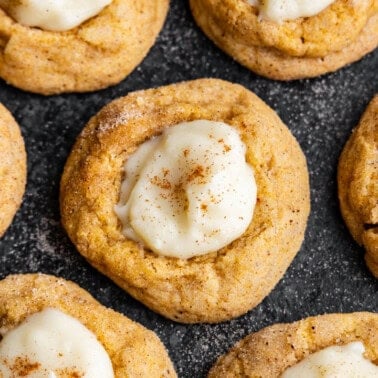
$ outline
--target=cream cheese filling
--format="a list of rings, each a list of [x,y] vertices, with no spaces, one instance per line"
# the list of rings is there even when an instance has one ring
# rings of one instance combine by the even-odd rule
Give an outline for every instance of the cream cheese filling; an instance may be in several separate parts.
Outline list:
[[[110,4],[113,0],[0,0],[0,7],[19,23],[26,26],[34,27],[38,27],[44,30],[57,31],[66,31],[75,28],[87,20],[99,14],[104,7]]]
[[[146,246],[157,254],[185,259],[219,250],[243,234],[251,221],[256,201],[256,185],[252,169],[246,161],[246,148],[237,131],[225,123],[201,120],[179,124],[168,128],[161,135],[143,143],[127,160],[125,166],[125,177],[121,188],[120,201],[114,209],[122,223],[125,236]]]
[[[281,376],[281,378],[296,378],[300,377],[313,378],[378,378],[378,367],[363,356],[365,349],[364,345],[360,342],[353,342],[343,346],[331,346],[314,353],[310,355],[295,365],[287,369]]]
[[[249,3],[259,9],[259,14],[261,18],[277,22],[281,22],[287,20],[292,20],[304,17],[310,17],[318,14],[335,1],[336,0],[248,0]]]
[[[64,378],[69,377],[92,378],[114,378],[114,374],[111,361],[106,351],[96,338],[94,334],[90,331],[76,319],[56,309],[47,308],[42,311],[29,316],[19,325],[6,333],[0,343],[0,377],[5,378],[23,377],[34,378]]]

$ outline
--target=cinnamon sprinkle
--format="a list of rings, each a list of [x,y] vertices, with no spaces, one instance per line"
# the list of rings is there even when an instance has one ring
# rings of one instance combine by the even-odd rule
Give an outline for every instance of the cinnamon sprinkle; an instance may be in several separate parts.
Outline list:
[[[24,357],[20,356],[15,358],[13,363],[12,365],[5,363],[9,368],[14,375],[17,376],[21,377],[25,377],[31,374],[37,370],[41,368],[41,364],[37,362],[31,362],[26,356]]]
[[[2,362],[11,372],[13,377],[26,377],[41,370],[46,372],[47,368],[46,370],[39,362],[33,362],[26,356],[18,356],[11,362],[6,359],[3,359]],[[85,374],[81,372],[76,368],[64,368],[62,369],[55,369],[58,378],[82,378]],[[60,358],[64,355],[60,353],[58,355]]]

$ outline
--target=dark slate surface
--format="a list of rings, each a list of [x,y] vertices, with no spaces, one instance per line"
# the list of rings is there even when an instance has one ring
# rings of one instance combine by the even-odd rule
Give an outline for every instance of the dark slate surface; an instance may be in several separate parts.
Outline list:
[[[10,109],[22,128],[28,153],[28,184],[23,204],[12,225],[0,243],[0,276],[4,277],[10,273],[45,272],[73,280],[93,294],[102,303],[119,311],[157,332],[168,349],[180,377],[204,377],[216,358],[242,337],[265,326],[278,322],[286,322],[317,314],[366,310],[378,311],[378,284],[363,264],[363,252],[351,238],[340,216],[336,190],[336,170],[339,154],[352,129],[357,123],[366,106],[378,88],[378,50],[359,62],[335,73],[316,79],[285,83],[270,81],[257,76],[233,61],[214,46],[194,24],[186,0],[172,0],[171,9],[164,29],[149,55],[134,73],[117,86],[100,92],[47,97],[25,93],[0,82],[0,101]],[[58,205],[58,185],[63,166],[74,140],[89,118],[111,100],[132,91],[201,77],[218,77],[242,84],[256,93],[277,111],[299,141],[307,157],[311,179],[312,210],[304,244],[290,268],[272,293],[256,308],[240,318],[218,325],[181,325],[164,319],[141,305],[88,265],[69,241],[61,227]]]

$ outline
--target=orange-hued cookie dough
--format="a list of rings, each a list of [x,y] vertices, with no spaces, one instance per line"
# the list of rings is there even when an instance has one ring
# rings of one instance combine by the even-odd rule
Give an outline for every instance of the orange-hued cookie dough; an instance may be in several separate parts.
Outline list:
[[[91,119],[78,138],[66,164],[61,182],[61,208],[62,222],[69,236],[80,252],[94,266],[139,300],[150,308],[171,319],[181,322],[219,322],[241,315],[261,302],[281,278],[301,246],[310,206],[308,173],[305,158],[296,140],[272,109],[251,92],[239,85],[216,79],[201,79],[148,90],[135,92],[110,103]],[[191,121],[200,119],[222,121],[236,129],[247,148],[246,159],[253,169],[257,186],[257,201],[252,221],[243,235],[219,251],[186,260],[176,258],[159,256],[122,235],[122,226],[114,211],[114,206],[118,203],[125,162],[142,142],[161,133],[163,129],[185,121]]]
[[[374,275],[378,278],[378,95],[376,95],[369,105],[359,124],[349,139],[344,148],[340,158],[338,170],[338,189],[341,211],[344,219],[352,235],[356,241],[366,249],[365,259],[368,266]]]
[[[311,317],[289,324],[277,324],[263,329],[246,337],[235,345],[230,351],[219,359],[209,373],[208,378],[248,378],[279,378],[284,371],[302,360],[309,355],[327,347],[335,345],[344,345],[354,341],[359,341],[363,343],[366,350],[364,357],[377,364],[378,359],[378,314],[364,312],[347,314],[334,314]]]
[[[243,65],[262,76],[278,80],[288,80],[312,77],[337,70],[347,64],[356,61],[378,46],[378,0],[337,0],[317,15],[310,17],[286,21],[279,23],[259,18],[258,10],[246,0],[189,0],[195,20],[209,38],[213,40],[219,47]]]
[[[46,95],[68,92],[83,92],[96,90],[116,84],[125,78],[143,59],[153,44],[163,24],[168,10],[169,0],[113,0],[111,4],[104,9],[97,15],[74,29],[63,32],[53,32],[25,26],[17,23],[0,8],[0,77],[9,83],[21,89]]]
[[[3,334],[20,324],[27,316],[41,311],[46,308],[55,308],[77,319],[94,334],[105,349],[111,360],[116,378],[137,377],[154,377],[159,378],[176,376],[173,366],[163,345],[155,334],[117,312],[103,306],[84,290],[72,282],[52,276],[41,274],[10,275],[0,282],[0,341]]]
[[[24,143],[19,126],[6,108],[0,104],[0,237],[2,236],[12,220],[21,203],[25,189],[26,179],[26,155]]]

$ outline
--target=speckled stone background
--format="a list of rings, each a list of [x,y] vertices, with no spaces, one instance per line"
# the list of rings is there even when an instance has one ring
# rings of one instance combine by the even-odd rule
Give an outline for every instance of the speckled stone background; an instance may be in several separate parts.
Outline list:
[[[45,97],[29,94],[8,86],[0,80],[0,100],[15,116],[22,128],[28,154],[28,184],[23,204],[12,225],[0,243],[0,278],[12,273],[43,272],[57,275],[74,281],[90,292],[103,304],[121,312],[157,332],[168,349],[180,377],[204,377],[216,358],[242,337],[273,323],[293,321],[307,316],[333,312],[378,311],[378,283],[364,266],[363,252],[351,238],[341,218],[337,201],[336,170],[339,155],[343,146],[371,98],[378,90],[378,50],[359,62],[335,73],[316,79],[285,83],[275,82],[258,77],[232,60],[213,45],[195,25],[186,0],[172,0],[170,13],[158,41],[142,64],[125,80],[117,86],[95,93]],[[58,186],[65,161],[75,139],[89,118],[111,100],[133,91],[201,77],[217,77],[242,84],[253,91],[275,109],[297,138],[307,157],[311,180],[312,211],[309,220],[304,244],[288,271],[272,293],[256,308],[240,318],[217,325],[181,325],[162,318],[131,298],[108,279],[95,271],[75,250],[61,226],[58,204]]]

